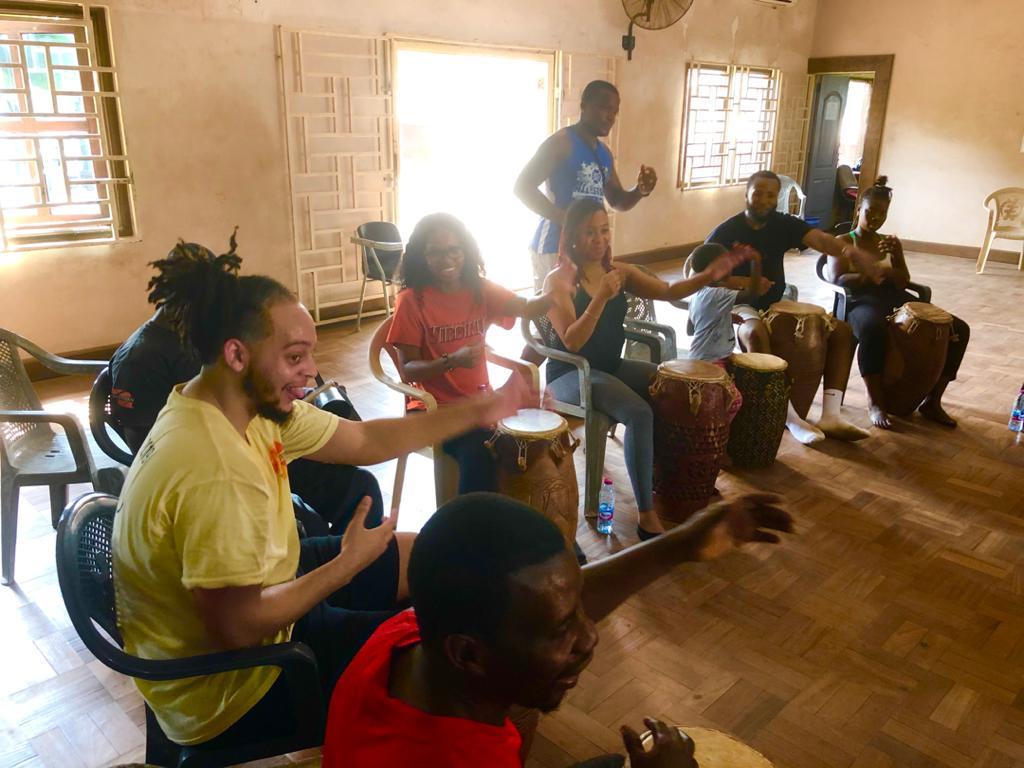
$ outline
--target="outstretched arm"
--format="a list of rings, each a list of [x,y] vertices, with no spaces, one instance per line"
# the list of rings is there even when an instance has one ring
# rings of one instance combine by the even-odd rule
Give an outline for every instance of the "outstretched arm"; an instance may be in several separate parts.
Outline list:
[[[628,264],[615,264],[626,276],[626,291],[642,298],[666,300],[678,300],[690,295],[710,284],[727,278],[737,266],[753,258],[756,252],[749,248],[737,248],[715,258],[702,272],[689,274],[680,280],[670,283]]]
[[[772,530],[788,532],[792,530],[792,518],[779,506],[780,498],[770,494],[749,494],[730,502],[721,502],[708,507],[684,523],[655,538],[584,566],[583,604],[588,616],[595,621],[600,621],[631,596],[662,576],[681,562],[713,559],[747,542],[780,542],[779,538]]]

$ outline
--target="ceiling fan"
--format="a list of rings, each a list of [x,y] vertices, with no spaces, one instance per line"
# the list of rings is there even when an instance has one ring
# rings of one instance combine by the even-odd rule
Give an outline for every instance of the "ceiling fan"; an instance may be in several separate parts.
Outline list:
[[[659,30],[664,29],[679,21],[691,7],[695,0],[622,0],[623,7],[630,21],[627,34],[622,37],[622,47],[627,53],[627,59],[631,60],[636,41],[633,31],[634,25],[650,30]]]

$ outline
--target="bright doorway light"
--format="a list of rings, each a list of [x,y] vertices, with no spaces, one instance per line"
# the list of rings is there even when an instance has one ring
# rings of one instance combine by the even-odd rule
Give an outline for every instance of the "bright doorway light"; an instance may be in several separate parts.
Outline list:
[[[838,164],[856,167],[862,159],[865,141],[872,89],[871,81],[852,79],[849,84],[846,107],[840,126]]]
[[[466,49],[454,46],[399,45],[396,52],[395,91],[399,141],[398,226],[406,239],[421,216],[442,210],[462,219],[479,243],[489,279],[515,290],[532,285],[532,270],[527,248],[538,218],[513,195],[514,180],[539,145],[553,129],[552,55]]]

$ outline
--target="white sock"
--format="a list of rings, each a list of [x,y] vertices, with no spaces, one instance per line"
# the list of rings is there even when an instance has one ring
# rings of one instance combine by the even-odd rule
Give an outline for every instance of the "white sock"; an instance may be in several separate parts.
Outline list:
[[[844,393],[842,390],[834,389],[825,389],[823,393],[822,416],[822,420],[841,419],[841,406]]]
[[[800,417],[793,407],[791,402],[788,407],[786,425],[793,437],[803,444],[808,445],[819,442],[825,439],[824,433]]]

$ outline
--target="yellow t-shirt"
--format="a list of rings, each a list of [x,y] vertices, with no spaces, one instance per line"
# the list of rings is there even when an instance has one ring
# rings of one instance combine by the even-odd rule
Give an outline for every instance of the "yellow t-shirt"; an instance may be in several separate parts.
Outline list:
[[[333,436],[339,418],[303,402],[295,402],[291,418],[282,426],[260,416],[251,420],[244,439],[214,405],[182,395],[176,386],[131,467],[118,506],[113,529],[113,562],[118,621],[128,654],[150,659],[178,658],[221,651],[210,638],[195,607],[190,589],[279,584],[295,578],[299,560],[299,545],[286,468],[287,461],[315,452]],[[273,666],[163,682],[135,680],[168,737],[181,744],[201,743],[219,735],[249,711],[273,685],[280,670]],[[265,645],[287,640],[292,632],[290,627],[264,639]]]

